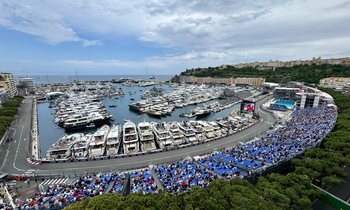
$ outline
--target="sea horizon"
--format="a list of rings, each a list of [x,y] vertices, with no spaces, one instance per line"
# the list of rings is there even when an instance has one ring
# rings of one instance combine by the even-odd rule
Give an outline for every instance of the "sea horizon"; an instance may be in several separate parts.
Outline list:
[[[86,81],[105,81],[115,79],[127,78],[130,77],[136,79],[145,79],[143,80],[149,79],[150,76],[154,76],[156,81],[157,80],[167,80],[171,79],[174,75],[31,75],[26,77],[32,78],[36,84],[58,83],[67,83],[75,81],[73,80]],[[21,76],[15,75],[15,78],[18,79],[25,76]]]

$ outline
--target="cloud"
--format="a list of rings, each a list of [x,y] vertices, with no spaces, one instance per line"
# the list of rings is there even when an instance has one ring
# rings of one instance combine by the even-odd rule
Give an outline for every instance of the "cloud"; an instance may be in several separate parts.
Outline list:
[[[80,40],[82,43],[84,47],[92,46],[96,46],[97,44],[97,46],[102,45],[102,41],[100,40]]]
[[[145,66],[161,71],[162,68],[175,72],[179,72],[186,68],[208,65],[212,66],[227,63],[247,62],[257,60],[309,58],[313,56],[340,56],[349,55],[348,43],[350,38],[350,28],[346,27],[350,21],[349,2],[344,0],[331,1],[321,0],[288,0],[284,1],[276,0],[219,0],[213,1],[191,0],[141,0],[137,1],[93,0],[66,0],[54,1],[32,0],[23,1],[3,0],[0,3],[0,25],[7,28],[36,36],[51,44],[57,44],[67,42],[79,42],[83,46],[99,45],[102,51],[113,40],[131,42],[143,45],[142,50],[155,52],[154,47],[161,49],[152,55],[135,58],[132,53],[126,54],[126,58],[114,57],[112,52],[105,53],[105,58],[91,59],[91,54],[82,58],[78,56],[61,61],[61,57],[57,64],[91,69],[95,67],[108,69],[119,68],[131,69],[135,72]]]
[[[9,0],[4,0],[0,2],[0,25],[8,28],[14,30],[39,37],[45,41],[53,45],[58,44],[64,42],[81,42],[85,46],[90,46],[100,44],[100,41],[96,40],[90,40],[84,39],[79,37],[73,28],[71,27],[65,22],[64,17],[57,13],[52,9],[47,9],[48,5],[35,1],[30,2],[28,1],[22,1],[21,3]]]
[[[350,20],[350,14],[343,9],[336,9],[329,11],[327,8],[333,7],[333,2],[311,0],[307,1],[297,0],[292,1],[224,1],[213,1],[207,4],[203,4],[197,1],[178,2],[178,4],[172,2],[168,5],[174,8],[173,10],[165,6],[164,1],[152,1],[151,11],[160,18],[159,22],[144,32],[140,37],[141,40],[156,43],[160,43],[166,46],[174,47],[189,50],[244,50],[253,47],[257,48],[286,43],[294,43],[317,40],[328,38],[341,37],[350,35],[350,28],[344,27]]]

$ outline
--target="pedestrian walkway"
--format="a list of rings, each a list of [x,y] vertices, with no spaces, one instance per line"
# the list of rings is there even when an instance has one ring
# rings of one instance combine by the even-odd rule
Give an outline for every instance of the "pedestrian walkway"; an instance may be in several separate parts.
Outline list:
[[[42,182],[39,186],[41,192],[45,192],[47,187],[53,185],[64,184],[68,184],[69,178],[58,178],[56,179],[48,179]]]
[[[155,171],[153,167],[151,170],[151,173],[158,188],[159,189],[164,190],[164,189],[158,177],[156,172]]]
[[[34,160],[38,160],[40,156],[39,140],[38,127],[37,110],[36,99],[34,98],[32,102],[32,133],[31,131],[32,139],[32,157]]]

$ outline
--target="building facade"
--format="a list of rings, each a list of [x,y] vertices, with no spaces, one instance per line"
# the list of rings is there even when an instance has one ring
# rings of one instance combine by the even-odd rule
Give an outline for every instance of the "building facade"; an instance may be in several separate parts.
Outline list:
[[[346,65],[350,65],[350,57],[338,58],[329,58],[323,59],[320,57],[315,57],[309,60],[302,60],[282,61],[274,60],[276,61],[271,60],[266,62],[258,62],[244,63],[232,65],[230,65],[236,68],[241,68],[250,67],[257,68],[261,70],[268,69],[273,69],[279,67],[291,67],[297,65],[311,65],[313,64],[318,65],[327,64]],[[230,66],[227,64],[223,66]]]
[[[0,107],[1,105],[1,104],[7,100],[8,98],[7,90],[4,88],[0,88]]]
[[[31,78],[27,77],[23,77],[19,78],[19,86],[23,88],[32,89],[35,87],[34,82],[35,81]]]
[[[243,85],[260,86],[265,83],[265,79],[263,78],[244,77],[232,78],[234,77],[228,78],[219,78],[205,77],[185,76],[180,76],[180,82],[191,83],[195,83],[199,84],[203,83],[210,84],[218,84],[237,85]]]
[[[325,87],[333,88],[338,89],[338,88],[341,89],[345,86],[346,86],[350,85],[350,77],[328,77],[330,78],[325,78],[320,80],[320,86]]]
[[[6,89],[7,93],[10,98],[14,97],[18,92],[17,93],[17,88],[12,74],[10,73],[0,73],[0,88],[2,88]]]

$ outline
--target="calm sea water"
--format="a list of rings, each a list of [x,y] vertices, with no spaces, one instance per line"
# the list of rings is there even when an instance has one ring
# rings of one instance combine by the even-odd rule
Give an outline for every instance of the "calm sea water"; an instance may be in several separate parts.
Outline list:
[[[136,124],[140,122],[147,121],[151,122],[152,121],[183,121],[192,119],[196,118],[191,118],[179,117],[180,114],[185,113],[190,113],[196,106],[194,105],[181,108],[174,110],[170,116],[164,117],[160,119],[151,117],[146,114],[139,114],[129,110],[128,104],[132,102],[131,97],[137,101],[141,99],[141,94],[146,91],[153,87],[130,87],[118,84],[115,85],[118,87],[122,87],[126,93],[125,96],[122,96],[117,99],[113,98],[106,98],[102,101],[108,111],[113,117],[115,120],[113,123],[123,124],[125,119],[131,120]],[[41,147],[41,151],[42,157],[46,157],[46,153],[50,146],[54,143],[61,137],[65,134],[64,129],[58,126],[54,123],[54,119],[53,110],[49,108],[49,103],[39,103],[38,106],[39,131]],[[218,118],[222,118],[228,116],[231,111],[238,109],[240,105],[236,105],[228,109],[222,110],[221,112],[213,113],[205,118],[202,118],[202,120],[214,120]],[[156,86],[162,88],[168,93],[171,89],[168,85],[164,84],[162,85],[158,85]],[[115,105],[118,107],[109,107],[109,105]],[[215,101],[206,102],[206,103],[211,103]],[[92,130],[85,132],[94,132]]]
[[[125,78],[144,79],[149,79],[150,75],[98,75],[84,75],[80,76],[72,75],[42,75],[36,76],[31,76],[34,80],[34,82],[38,84],[49,83],[67,83],[71,82],[75,80],[86,81],[100,81],[116,79]],[[155,76],[155,80],[167,80],[171,79],[174,75],[153,75]]]

